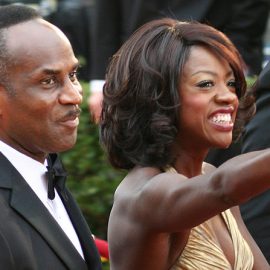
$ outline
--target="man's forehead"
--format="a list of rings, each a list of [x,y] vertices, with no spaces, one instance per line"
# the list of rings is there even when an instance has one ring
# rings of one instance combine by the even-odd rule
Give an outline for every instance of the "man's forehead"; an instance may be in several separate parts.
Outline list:
[[[48,22],[43,19],[38,18],[17,24],[7,28],[6,35],[6,40],[8,47],[12,48],[13,47],[15,48],[19,46],[25,45],[37,45],[42,42],[43,43],[48,43],[55,38],[67,39],[63,32],[55,26]],[[34,40],[34,44],[33,43]]]
[[[11,56],[24,58],[29,57],[39,57],[42,55],[50,58],[54,57],[59,58],[67,57],[67,53],[71,56],[73,55],[73,51],[70,43],[66,36],[59,30],[55,27],[53,27],[49,24],[45,24],[37,22],[29,21],[29,22],[15,26],[11,28],[7,31],[6,40],[6,46],[8,51]],[[44,58],[43,61],[47,61]]]
[[[13,27],[13,29],[9,28],[9,34],[7,40],[7,49],[12,59],[13,65],[14,68],[23,69],[31,74],[46,73],[48,70],[57,72],[57,70],[72,70],[72,68],[78,65],[78,61],[75,56],[70,43],[64,34],[55,27],[51,27],[51,24],[47,24],[45,20],[34,20]]]

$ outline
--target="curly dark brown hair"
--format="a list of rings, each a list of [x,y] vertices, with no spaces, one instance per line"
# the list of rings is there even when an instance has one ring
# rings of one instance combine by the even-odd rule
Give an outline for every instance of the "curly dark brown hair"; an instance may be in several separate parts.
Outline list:
[[[105,86],[103,90],[104,98],[100,126],[100,140],[108,155],[109,161],[115,168],[130,169],[137,165],[144,166],[165,167],[171,164],[175,158],[173,150],[173,146],[181,123],[179,119],[179,107],[181,102],[178,91],[184,66],[188,59],[192,46],[198,45],[203,46],[228,62],[233,70],[236,81],[236,92],[240,102],[234,133],[235,138],[239,135],[245,122],[250,116],[254,110],[254,101],[252,96],[246,96],[246,83],[243,71],[243,62],[239,53],[233,44],[223,33],[208,25],[195,22],[182,22],[168,18],[152,21],[142,26],[129,38],[112,58],[108,67]]]

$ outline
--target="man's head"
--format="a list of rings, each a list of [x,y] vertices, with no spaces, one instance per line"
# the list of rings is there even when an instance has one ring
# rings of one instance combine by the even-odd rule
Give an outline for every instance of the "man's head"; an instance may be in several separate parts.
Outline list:
[[[1,66],[0,85],[0,139],[23,153],[36,159],[42,161],[48,153],[68,150],[75,144],[77,133],[79,106],[82,100],[82,90],[76,76],[78,61],[75,57],[70,43],[66,37],[57,27],[42,19],[36,11],[24,5],[0,7],[0,58]]]
[[[7,81],[7,75],[6,71],[7,67],[11,64],[11,60],[6,47],[6,39],[5,37],[6,29],[14,25],[31,20],[33,20],[41,17],[38,12],[34,9],[19,5],[6,5],[8,6],[4,6],[0,7],[0,83],[6,83]]]

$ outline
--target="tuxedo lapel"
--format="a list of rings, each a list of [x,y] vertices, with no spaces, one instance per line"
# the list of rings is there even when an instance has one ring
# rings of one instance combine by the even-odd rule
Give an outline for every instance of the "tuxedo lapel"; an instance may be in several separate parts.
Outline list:
[[[101,265],[100,256],[98,252],[95,244],[90,230],[81,212],[73,198],[70,193],[66,188],[64,191],[60,191],[59,194],[68,213],[79,238],[81,245],[85,258],[87,264],[89,269],[95,270],[99,270],[101,269]]]
[[[7,159],[0,153],[0,167],[1,175],[0,187],[10,188],[11,190],[10,206],[22,216],[35,229],[36,229],[54,251],[66,265],[68,269],[80,270],[87,269],[87,267],[84,261],[68,238],[43,204],[32,190],[25,180],[22,177]]]

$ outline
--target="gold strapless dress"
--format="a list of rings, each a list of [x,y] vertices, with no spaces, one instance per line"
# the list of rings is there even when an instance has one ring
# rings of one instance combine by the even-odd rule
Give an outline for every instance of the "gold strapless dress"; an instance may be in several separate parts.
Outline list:
[[[229,209],[221,213],[221,215],[224,220],[232,239],[235,257],[234,267],[232,267],[218,243],[210,226],[211,219],[191,229],[188,241],[182,253],[179,257],[176,262],[170,270],[252,270],[254,262],[254,258],[249,246],[239,231],[236,221],[230,210]],[[170,167],[165,170],[175,173],[178,172],[172,167]],[[205,165],[203,163],[203,171]]]
[[[192,229],[186,246],[181,255],[171,269],[172,270],[252,270],[254,261],[253,255],[248,245],[242,236],[239,230],[236,222],[230,210],[227,210],[221,214],[231,235],[235,256],[235,261],[233,269],[216,241],[208,221]]]

